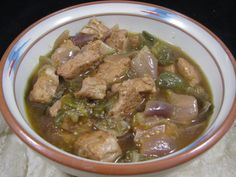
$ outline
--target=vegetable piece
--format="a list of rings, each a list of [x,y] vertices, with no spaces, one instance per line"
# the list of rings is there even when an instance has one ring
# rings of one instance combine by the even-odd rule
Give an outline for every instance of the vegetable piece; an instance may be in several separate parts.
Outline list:
[[[157,42],[157,38],[153,35],[150,33],[146,31],[143,31],[140,37],[141,37],[143,47],[144,46],[148,46],[150,48]]]
[[[206,120],[206,118],[208,118],[213,112],[214,106],[209,101],[205,101],[204,100],[203,105],[199,112],[197,122],[200,122]]]
[[[82,86],[83,77],[79,76],[76,77],[76,78],[69,80],[65,80],[65,86],[70,93],[71,91],[71,93],[76,91],[80,89]]]
[[[130,151],[126,151],[124,159],[122,159],[122,162],[137,162],[141,160],[140,157],[141,159],[141,155],[136,151],[138,150],[132,150]]]
[[[38,67],[40,68],[44,65],[52,65],[52,63],[51,59],[47,56],[40,56],[39,59],[39,66]]]
[[[137,131],[136,130],[138,129],[147,130],[158,125],[161,125],[170,124],[170,120],[169,119],[165,119],[161,117],[160,117],[153,115],[155,116],[146,116],[143,112],[139,112],[134,115],[132,121],[132,125],[131,123],[133,130]]]
[[[170,120],[160,118],[156,117],[145,117],[145,123],[147,126],[147,122],[150,125],[144,128],[146,129],[143,129],[143,127],[138,127],[134,128],[135,134],[134,140],[137,145],[139,148],[142,155],[154,157],[158,157],[171,153],[175,151],[177,147],[176,142],[176,140],[179,136],[179,132],[178,127],[174,124],[170,122]]]
[[[190,141],[192,141],[192,137],[195,137],[200,135],[203,129],[207,126],[207,122],[203,121],[204,122],[194,122],[194,124],[181,128],[181,138],[183,138],[187,140],[190,139]]]
[[[148,156],[161,157],[168,154],[173,153],[176,149],[177,147],[174,139],[168,136],[164,135],[158,135],[156,136],[152,136],[149,138],[144,139],[144,140],[141,145],[140,152],[142,154]]]
[[[105,118],[106,110],[107,106],[106,108],[106,103],[102,101],[101,101],[97,103],[96,103],[94,107],[92,107],[92,116],[97,118],[101,119]]]
[[[54,103],[53,104],[48,110],[50,116],[52,117],[56,117],[58,113],[58,112],[61,108],[61,100],[58,100]]]
[[[153,115],[169,118],[172,116],[174,108],[173,105],[163,102],[159,101],[148,101],[146,104],[146,106],[144,114],[147,116],[155,116]]]
[[[84,100],[76,100],[73,95],[69,94],[65,94],[61,99],[61,108],[58,112],[56,116],[54,121],[57,126],[60,126],[63,120],[68,118],[72,120],[74,122],[78,122],[79,118],[82,117],[88,117],[91,110],[91,109],[88,105],[88,103]]]
[[[197,85],[193,87],[191,86],[189,86],[185,88],[186,93],[192,95],[198,99],[199,101],[204,102],[210,99],[208,94],[204,89],[204,88],[198,85]]]
[[[60,46],[63,42],[69,38],[69,32],[70,31],[66,30],[65,31],[61,33],[57,39],[55,41],[53,46],[53,50],[54,50]]]
[[[143,155],[138,152],[138,150],[128,150],[127,152],[126,150],[124,157],[119,160],[118,162],[127,163],[133,162],[137,162],[141,161],[150,160],[154,158],[155,157],[147,156]]]
[[[157,60],[154,56],[150,51],[147,46],[144,46],[133,60],[132,59],[131,66],[132,70],[136,73],[138,77],[145,77],[143,76],[148,75],[151,76],[155,81],[157,78],[157,67],[158,65]]]
[[[188,124],[196,120],[196,119],[198,115],[198,105],[197,100],[195,97],[187,95],[177,94],[168,90],[167,93],[167,98],[169,102],[175,106],[174,111],[174,112],[171,118],[181,124]]]
[[[70,38],[74,44],[75,45],[80,47],[80,48],[87,44],[89,43],[87,42],[94,41],[96,37],[96,35],[92,34],[78,33],[80,34],[70,37]]]
[[[169,65],[174,63],[176,59],[179,55],[176,51],[172,49],[173,47],[173,46],[169,44],[162,41],[158,40],[155,44],[151,49],[151,51],[158,60],[158,63],[161,65],[165,65],[163,66]]]
[[[67,89],[64,81],[63,82],[61,78],[59,78],[59,83],[60,83],[56,91],[55,97],[54,95],[55,100],[59,100],[64,94],[66,90]]]
[[[115,49],[111,47],[103,42],[101,42],[99,48],[99,52],[103,55],[110,55],[114,53],[115,53]]]
[[[118,137],[125,135],[129,130],[130,128],[129,124],[126,121],[122,120],[106,119],[102,119],[104,120],[98,120],[95,124],[96,127],[101,130],[109,132],[115,136]]]
[[[174,89],[172,90],[177,91],[184,90],[186,86],[186,83],[181,77],[174,73],[170,72],[164,72],[160,74],[158,82],[158,86],[161,88],[168,89]]]

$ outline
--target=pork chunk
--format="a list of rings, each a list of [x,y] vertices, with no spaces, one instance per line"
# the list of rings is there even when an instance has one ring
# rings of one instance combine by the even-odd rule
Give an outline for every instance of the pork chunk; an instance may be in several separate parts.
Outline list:
[[[96,132],[92,132],[84,134],[79,137],[75,143],[74,148],[77,155],[95,160],[107,162],[114,162],[117,158],[117,157],[121,155],[122,152],[120,147],[115,136],[103,131],[94,131]]]
[[[80,96],[89,98],[94,99],[103,99],[106,95],[107,86],[117,81],[124,76],[127,71],[128,71],[130,63],[130,59],[128,57],[114,56],[113,55],[105,58],[103,64],[99,65],[98,72],[92,77],[85,78],[83,81],[81,90],[75,93],[75,96],[80,97]]]
[[[101,78],[101,79],[105,80],[108,85],[113,83],[119,81],[120,77],[121,79],[129,69],[131,60],[127,57],[119,57],[113,56],[109,56],[104,59],[104,63],[100,65],[96,74],[95,73],[95,77]]]
[[[60,48],[57,48],[53,54],[52,53],[51,59],[56,66],[58,66],[64,63],[75,56],[79,51],[80,50],[79,47],[75,46],[71,40],[67,40],[58,47]]]
[[[127,30],[119,29],[115,30],[113,30],[110,36],[106,41],[107,44],[113,48],[117,49],[118,50],[124,50],[126,48],[127,40],[128,40],[127,38],[127,34],[128,34]]]
[[[61,108],[61,100],[57,100],[49,109],[49,113],[51,117],[56,117],[58,112]]]
[[[94,18],[95,19],[91,19],[87,25],[79,32],[85,34],[90,34],[95,36],[98,39],[103,39],[109,31],[109,28],[105,26],[102,22]]]
[[[180,74],[186,79],[190,82],[190,85],[195,86],[195,85],[200,83],[201,80],[200,75],[196,69],[195,69],[193,65],[189,63],[186,59],[182,58],[178,58],[177,63],[177,67]]]
[[[153,79],[150,77],[146,77],[142,78],[138,78],[130,80],[125,81],[122,83],[114,84],[112,87],[112,91],[115,92],[119,92],[119,99],[111,109],[108,114],[110,116],[114,118],[121,119],[130,116],[140,104],[141,103],[143,99],[140,93],[152,93],[156,92],[155,84]]]
[[[150,77],[148,76],[146,76],[142,78],[137,78],[128,80],[123,82],[123,83],[114,84],[112,87],[112,91],[114,92],[118,92],[121,89],[125,89],[129,87],[131,87],[135,88],[136,92],[141,93],[155,93],[156,91],[156,89],[154,80]]]
[[[96,65],[102,61],[103,56],[112,52],[112,49],[110,48],[100,40],[98,40],[93,42],[92,42],[82,48],[80,53],[79,53],[72,59],[71,59],[62,65],[58,67],[57,72],[57,74],[61,76],[66,79],[71,79],[82,73],[91,67]]]
[[[29,97],[30,101],[40,103],[50,103],[56,93],[57,88],[59,84],[59,77],[55,74],[55,70],[56,71],[54,67],[50,65],[44,65],[40,70],[38,74],[38,78],[31,91]]]
[[[102,79],[94,77],[88,77],[84,79],[82,83],[82,87],[80,91],[76,92],[75,95],[77,97],[85,97],[93,99],[103,99],[106,95],[107,85],[106,87],[106,82]]]

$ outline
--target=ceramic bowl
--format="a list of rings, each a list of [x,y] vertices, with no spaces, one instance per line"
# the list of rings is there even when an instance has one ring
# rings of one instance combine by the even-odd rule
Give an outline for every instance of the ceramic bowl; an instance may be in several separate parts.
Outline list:
[[[20,34],[9,46],[1,60],[0,73],[1,78],[0,107],[5,119],[17,136],[31,148],[66,172],[78,176],[104,176],[101,174],[116,175],[121,175],[154,176],[161,171],[174,167],[196,157],[214,145],[230,128],[236,116],[236,102],[235,98],[236,86],[235,70],[236,66],[234,58],[230,52],[220,39],[205,27],[194,20],[177,12],[169,9],[154,5],[136,2],[103,2],[101,1],[73,6],[54,13],[36,22]],[[100,162],[86,159],[67,153],[50,144],[39,136],[31,127],[27,118],[24,106],[24,93],[27,81],[32,71],[38,63],[38,57],[45,54],[51,49],[54,42],[58,35],[68,28],[71,35],[76,33],[94,16],[101,20],[110,27],[118,23],[122,28],[137,32],[145,30],[156,35],[160,38],[182,48],[202,69],[209,81],[212,91],[215,108],[212,118],[205,132],[196,140],[186,147],[174,153],[164,157],[149,161],[125,164],[120,164]]]

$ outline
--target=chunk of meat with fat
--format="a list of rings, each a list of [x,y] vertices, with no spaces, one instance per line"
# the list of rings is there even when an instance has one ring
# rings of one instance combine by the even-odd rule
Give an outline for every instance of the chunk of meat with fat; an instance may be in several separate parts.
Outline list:
[[[75,46],[71,40],[65,40],[54,52],[51,57],[51,59],[56,66],[58,66],[64,63],[75,56],[80,50],[79,47]]]
[[[80,53],[79,53],[72,59],[71,59],[62,65],[58,67],[57,72],[57,74],[61,76],[66,79],[71,79],[82,73],[93,66],[94,66],[101,62],[102,61],[102,57],[105,55],[113,52],[113,50],[108,46],[101,41],[99,40],[92,42],[82,48]]]
[[[102,22],[94,18],[95,19],[91,19],[87,25],[83,28],[81,28],[83,29],[79,32],[85,34],[89,34],[93,35],[98,39],[104,39],[109,31],[109,28],[105,26]]]
[[[113,30],[110,36],[106,41],[107,44],[112,47],[118,50],[124,50],[126,49],[127,41],[128,41],[127,37],[128,31],[123,29],[117,29]]]
[[[54,67],[50,65],[45,65],[39,70],[38,77],[38,78],[31,91],[29,96],[29,100],[33,102],[44,103],[50,103],[56,93],[57,88],[59,84],[59,77],[55,74],[55,70],[56,71]]]
[[[102,131],[95,131],[93,132],[87,133],[80,136],[77,140],[74,145],[75,153],[78,155],[95,160],[107,162],[114,162],[122,153],[121,149],[117,141],[116,137],[106,132]]]
[[[113,56],[109,56],[104,59],[104,64],[103,62],[100,66],[99,64],[98,70],[94,77],[97,77],[102,79],[106,81],[107,84],[111,84],[115,82],[120,80],[126,73],[129,69],[131,60],[130,59],[129,57],[116,56],[112,55]]]
[[[114,118],[124,118],[131,115],[135,110],[142,102],[143,99],[140,93],[151,93],[156,92],[156,89],[154,80],[150,77],[145,77],[141,78],[138,78],[125,81],[122,83],[114,84],[112,87],[112,91],[115,92],[119,92],[119,98],[118,100],[111,109],[108,114],[110,116]]]
[[[85,97],[93,99],[103,99],[106,95],[107,86],[105,81],[102,79],[95,77],[88,77],[84,79],[82,83],[82,87],[80,91],[76,92],[75,95],[77,97]]]
[[[125,90],[129,87],[131,87],[135,88],[136,92],[143,93],[155,93],[156,91],[155,83],[153,79],[151,77],[147,76],[147,77],[131,79],[128,80],[123,82],[124,83],[120,83],[114,84],[112,87],[112,91],[114,92],[118,92],[121,88],[121,90]]]
[[[190,85],[195,86],[195,85],[200,83],[201,79],[200,75],[196,69],[195,69],[193,65],[189,63],[186,59],[182,58],[178,58],[177,63],[177,67],[180,74],[186,79],[190,82]]]
[[[57,100],[49,109],[49,113],[51,117],[56,117],[58,112],[61,108],[61,100]]]
[[[103,99],[106,95],[106,91],[108,86],[113,83],[120,80],[125,74],[128,70],[130,65],[130,59],[127,57],[113,55],[105,58],[103,63],[99,66],[97,73],[92,77],[85,78],[83,81],[81,90],[74,94],[78,97],[83,96],[81,97],[86,97],[92,99]]]

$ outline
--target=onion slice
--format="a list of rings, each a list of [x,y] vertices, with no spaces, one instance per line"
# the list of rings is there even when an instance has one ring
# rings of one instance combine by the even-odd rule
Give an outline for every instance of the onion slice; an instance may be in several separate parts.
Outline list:
[[[154,116],[154,115],[163,117],[168,118],[170,118],[172,116],[174,109],[173,105],[163,102],[159,101],[149,101],[146,103],[146,107],[144,113],[147,116]]]
[[[151,76],[155,81],[157,78],[157,70],[158,62],[156,58],[154,56],[150,51],[147,46],[144,46],[140,51],[135,58],[133,58],[131,65],[132,70],[135,72],[138,77],[145,77],[143,76],[148,75]]]

